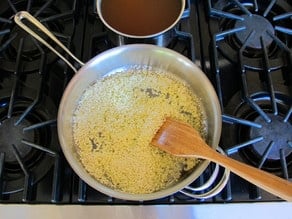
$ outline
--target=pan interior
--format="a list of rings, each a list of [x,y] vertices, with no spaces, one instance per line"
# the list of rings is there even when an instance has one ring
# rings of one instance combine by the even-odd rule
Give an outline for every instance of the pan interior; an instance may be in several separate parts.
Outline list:
[[[58,117],[58,131],[60,142],[66,158],[76,173],[88,184],[94,188],[108,195],[119,198],[130,200],[148,200],[160,198],[176,192],[189,184],[197,178],[204,170],[207,166],[209,162],[204,160],[192,170],[185,173],[176,185],[172,185],[165,189],[151,194],[131,194],[118,191],[105,186],[96,181],[84,168],[79,159],[73,139],[72,120],[78,101],[85,90],[97,80],[116,72],[123,71],[131,67],[146,66],[164,71],[170,72],[188,83],[196,94],[201,98],[207,123],[207,132],[206,141],[215,149],[219,141],[221,126],[221,115],[218,101],[212,86],[204,74],[190,61],[179,54],[167,49],[149,45],[133,45],[129,46],[124,46],[110,50],[94,58],[83,67],[79,71],[70,82],[65,91],[60,105]]]
[[[197,164],[197,158],[179,158],[166,153],[150,145],[152,138],[162,124],[166,117],[172,117],[190,124],[200,132],[205,137],[206,130],[205,117],[201,102],[185,82],[170,73],[147,66],[131,66],[128,70],[114,72],[109,76],[97,81],[84,92],[73,117],[73,136],[82,162],[86,170],[99,181],[111,187],[138,194],[144,194],[159,190],[179,179],[182,171],[187,171]]]

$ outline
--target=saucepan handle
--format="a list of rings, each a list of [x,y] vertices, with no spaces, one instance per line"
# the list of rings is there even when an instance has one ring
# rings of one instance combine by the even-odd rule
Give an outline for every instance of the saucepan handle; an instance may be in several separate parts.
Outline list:
[[[14,16],[14,20],[16,24],[45,46],[53,52],[59,57],[60,57],[76,74],[77,70],[70,61],[69,61],[61,54],[48,43],[40,36],[29,27],[25,24],[24,24],[22,20],[25,19],[31,24],[38,28],[38,29],[51,39],[60,47],[70,56],[78,63],[82,66],[85,64],[81,61],[70,52],[67,47],[62,44],[55,36],[55,35],[50,32],[45,26],[30,14],[29,12],[25,11],[20,11]]]

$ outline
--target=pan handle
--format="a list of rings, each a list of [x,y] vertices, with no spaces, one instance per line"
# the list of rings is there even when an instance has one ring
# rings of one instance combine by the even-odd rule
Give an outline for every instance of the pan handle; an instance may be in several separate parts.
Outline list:
[[[16,24],[44,45],[53,52],[60,58],[76,73],[77,69],[61,54],[48,43],[40,36],[25,24],[21,20],[25,19],[28,21],[56,43],[59,46],[70,56],[78,63],[82,66],[85,64],[81,61],[75,56],[57,39],[54,34],[51,33],[48,29],[29,13],[25,11],[20,11],[14,16],[14,20]]]

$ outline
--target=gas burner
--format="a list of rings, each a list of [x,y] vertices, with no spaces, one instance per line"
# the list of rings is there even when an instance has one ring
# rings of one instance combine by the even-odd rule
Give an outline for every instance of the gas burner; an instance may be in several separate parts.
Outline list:
[[[15,125],[15,123],[19,120],[19,116],[14,116],[11,118],[3,118],[0,124],[0,138],[1,152],[6,154],[5,155],[5,162],[11,164],[11,165],[16,164],[17,167],[13,168],[9,168],[13,171],[17,170],[21,170],[18,165],[17,166],[17,161],[12,150],[12,145],[16,145],[15,146],[21,157],[26,157],[31,154],[31,148],[28,147],[24,145],[21,141],[24,139],[26,139],[33,142],[35,137],[35,133],[33,132],[24,132],[23,129],[28,126],[32,125],[32,124],[29,120],[25,120],[19,125]]]
[[[273,41],[273,38],[268,34],[273,34],[274,36],[274,30],[273,26],[269,21],[269,20],[264,17],[259,15],[254,14],[252,15],[243,15],[241,16],[242,20],[237,20],[235,23],[234,27],[236,28],[245,27],[245,30],[243,31],[236,32],[235,35],[238,39],[240,42],[242,46],[248,38],[250,33],[255,33],[251,36],[253,37],[247,41],[246,46],[253,49],[261,49],[262,47],[262,43],[267,46],[270,46]],[[263,42],[260,42],[262,38]]]
[[[285,66],[289,63],[292,43],[290,21],[287,19],[292,15],[289,15],[292,10],[291,6],[285,0],[271,1],[254,1],[242,3],[240,1],[226,0],[208,0],[210,15],[210,30],[213,35],[213,43],[223,56],[227,58],[234,63],[238,63],[239,55],[241,64],[248,68],[256,70],[264,70],[267,66],[267,61],[270,69],[276,69]]]
[[[265,119],[260,113],[255,110],[246,102],[242,102],[238,92],[230,101],[226,108],[226,113],[251,123],[243,125],[239,123],[234,125],[230,125],[224,124],[223,133],[222,132],[226,152],[230,155],[238,153],[242,158],[245,161],[257,167],[274,173],[286,178],[291,178],[292,170],[292,149],[291,145],[292,139],[291,133],[292,127],[292,101],[290,95],[277,92],[275,94],[275,100],[278,108],[277,113],[274,113],[272,108],[269,94],[265,92],[260,92],[251,95],[252,100],[258,105],[266,117]],[[270,118],[268,122],[266,118]]]
[[[19,70],[26,72],[31,72],[40,68],[43,63],[44,55],[46,53],[46,64],[51,63],[57,58],[54,54],[18,27],[13,21],[13,17],[16,12],[24,10],[30,12],[62,40],[64,44],[69,44],[73,29],[74,21],[73,11],[76,5],[76,1],[74,1],[69,5],[65,5],[66,11],[60,11],[60,7],[59,4],[66,4],[64,3],[57,3],[54,1],[30,1],[23,0],[19,1],[0,1],[0,15],[1,13],[0,22],[0,57],[1,69],[11,72],[15,72]]]
[[[267,115],[272,121],[268,123],[260,116],[253,121],[263,127],[259,129],[255,128],[251,128],[250,133],[250,138],[253,139],[259,136],[267,136],[263,140],[259,142],[255,145],[253,145],[253,149],[262,157],[265,153],[268,145],[270,145],[269,153],[267,153],[267,159],[272,161],[275,160],[280,160],[282,154],[286,157],[290,156],[292,152],[292,147],[287,143],[291,142],[291,133],[286,130],[292,130],[292,124],[289,122],[284,120],[284,115],[275,115],[269,112]]]
[[[0,100],[0,152],[4,157],[4,166],[2,167],[3,179],[5,183],[1,194],[9,194],[21,191],[24,189],[24,181],[27,173],[33,175],[33,183],[37,182],[47,173],[54,163],[54,159],[48,156],[42,148],[46,148],[55,152],[57,144],[57,135],[54,127],[51,127],[51,124],[56,123],[52,116],[56,114],[57,109],[53,107],[53,104],[46,97],[42,107],[37,107],[29,112],[24,118],[22,118],[23,112],[27,110],[31,104],[32,100],[24,97],[19,97],[14,100],[13,106],[10,105],[10,98],[4,97]],[[9,112],[12,106],[12,113]]]

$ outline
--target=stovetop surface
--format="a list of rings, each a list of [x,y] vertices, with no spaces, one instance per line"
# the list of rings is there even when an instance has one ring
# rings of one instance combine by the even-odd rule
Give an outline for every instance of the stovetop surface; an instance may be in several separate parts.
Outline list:
[[[0,2],[0,203],[49,203],[72,204],[189,204],[204,203],[281,201],[280,199],[231,174],[230,179],[224,189],[212,198],[200,199],[190,197],[179,192],[163,199],[144,202],[137,202],[115,199],[96,191],[84,183],[72,170],[63,155],[59,145],[56,127],[58,106],[64,90],[73,75],[72,70],[51,52],[17,27],[12,18],[17,11],[26,10],[35,16],[43,23],[80,59],[85,62],[104,51],[117,45],[111,41],[107,30],[98,17],[95,7],[95,1],[53,1],[6,0]],[[222,107],[223,128],[220,146],[228,156],[270,172],[291,181],[292,169],[292,140],[291,136],[292,126],[292,36],[291,32],[292,4],[284,0],[269,1],[259,0],[242,1],[228,0],[187,0],[186,8],[183,17],[175,29],[175,36],[167,47],[187,56],[204,71],[215,87]],[[215,167],[212,163],[200,178],[191,184],[195,186],[203,184],[213,172]],[[219,169],[219,176],[223,175],[223,169]]]

